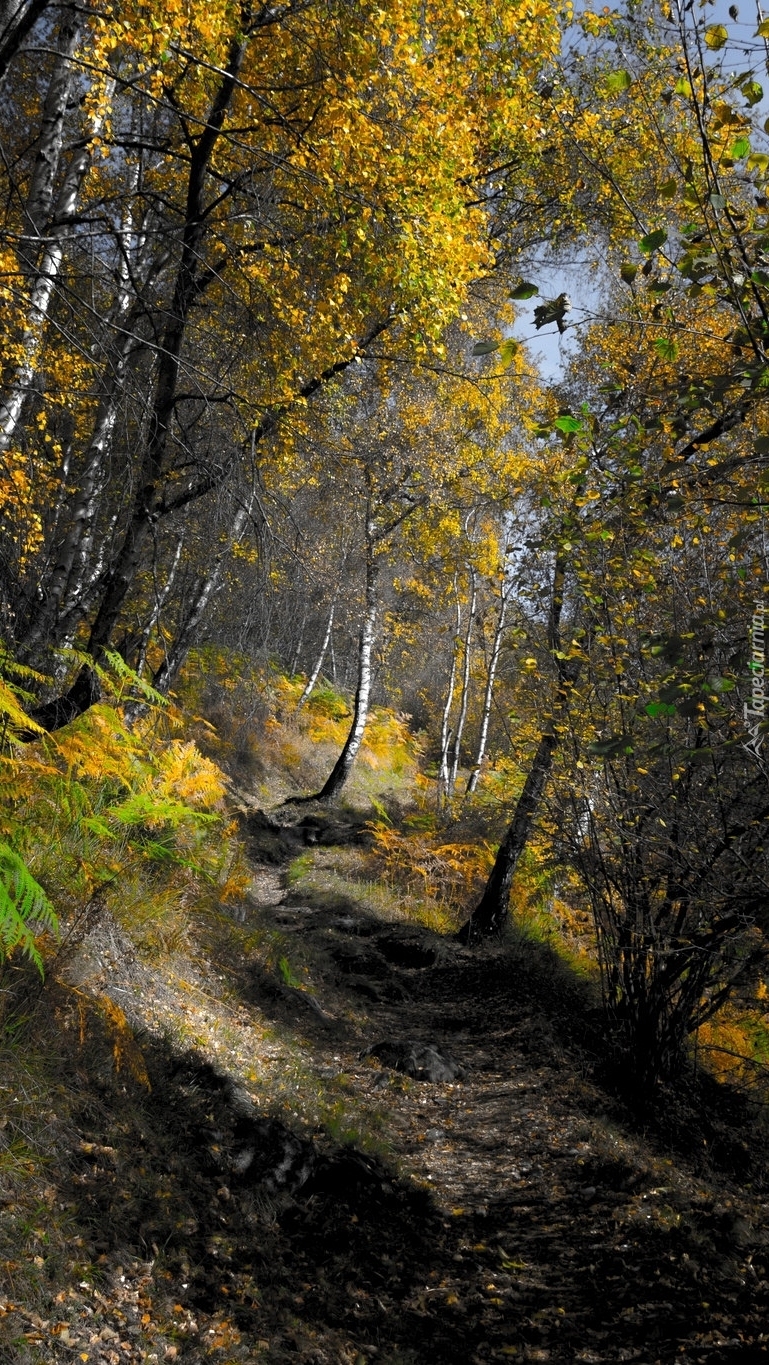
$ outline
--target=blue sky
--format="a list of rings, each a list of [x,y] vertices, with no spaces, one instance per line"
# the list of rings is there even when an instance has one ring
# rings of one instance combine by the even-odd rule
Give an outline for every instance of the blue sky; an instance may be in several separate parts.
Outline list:
[[[569,354],[578,344],[579,324],[587,322],[600,306],[602,294],[600,268],[592,262],[586,249],[583,254],[573,251],[571,260],[559,259],[557,266],[543,257],[526,269],[526,276],[539,287],[539,295],[517,305],[518,316],[512,333],[515,337],[526,342],[532,358],[537,361],[544,377],[555,379],[560,377]],[[736,22],[729,13],[730,0],[717,0],[697,7],[696,14],[710,23],[724,23],[730,35],[730,45],[724,51],[729,54],[728,63],[737,71],[747,70],[748,56],[739,52],[742,41],[752,49],[752,63],[757,78],[769,95],[769,77],[766,70],[766,59],[760,51],[760,41],[754,38],[759,18],[769,14],[769,2],[762,12],[755,0],[737,5],[738,17]],[[567,319],[571,325],[562,337],[552,324],[538,332],[534,325],[534,308],[545,298],[553,298],[565,291],[572,300],[572,310]],[[769,111],[769,99],[766,95],[764,101],[753,111],[766,115]],[[602,7],[596,3],[584,7],[598,9]],[[738,45],[732,50],[731,41]]]

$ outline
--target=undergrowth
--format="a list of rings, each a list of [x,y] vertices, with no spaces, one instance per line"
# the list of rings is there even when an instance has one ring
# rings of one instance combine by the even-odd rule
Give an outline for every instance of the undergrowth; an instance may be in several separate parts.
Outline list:
[[[288,677],[276,664],[260,662],[211,646],[192,654],[178,688],[178,700],[197,726],[196,736],[203,750],[225,766],[232,776],[265,806],[277,805],[288,796],[319,789],[328,775],[348,734],[352,713],[352,701],[326,680],[320,680],[302,710],[296,711],[306,680],[302,675]],[[410,730],[408,717],[387,707],[373,707],[346,795],[351,803],[366,808],[385,794],[391,799],[410,799],[421,755],[420,739]]]
[[[101,676],[112,683],[110,697],[52,735],[26,726],[20,701],[29,702],[28,694],[6,681],[0,693],[3,740],[0,752],[0,957],[20,948],[42,967],[43,959],[52,955],[58,930],[71,937],[95,905],[107,909],[144,944],[166,951],[182,933],[193,904],[207,896],[222,900],[241,894],[247,883],[233,825],[225,810],[226,778],[213,761],[201,753],[194,742],[179,735],[183,719],[153,695],[142,716],[129,725],[124,714],[125,669]]]

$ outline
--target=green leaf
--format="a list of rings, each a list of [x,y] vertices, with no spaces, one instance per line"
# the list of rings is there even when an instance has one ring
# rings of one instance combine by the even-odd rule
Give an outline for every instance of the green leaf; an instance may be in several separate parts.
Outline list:
[[[760,268],[758,268],[751,272],[750,278],[752,282],[764,286],[769,286],[769,272]]]
[[[769,454],[769,436],[761,436],[756,439],[754,446],[756,454],[761,455]]]
[[[754,80],[748,80],[741,85],[741,91],[748,105],[752,107],[760,102],[763,98],[764,93],[763,88],[760,83]]]
[[[669,362],[676,361],[678,354],[678,345],[673,339],[657,338],[653,343],[655,349],[662,359]]]
[[[552,425],[562,432],[567,433],[575,433],[583,430],[583,424],[581,420],[569,415],[563,415],[556,418]]]
[[[730,155],[736,160],[742,159],[750,154],[751,146],[749,138],[745,136],[741,136],[735,140],[730,151]]]
[[[712,207],[719,209],[725,208],[726,204],[725,198],[720,194],[713,192],[708,195],[708,200]]]
[[[662,198],[671,199],[675,197],[678,189],[678,182],[675,177],[671,177],[660,186],[658,193]]]
[[[667,230],[663,228],[658,228],[645,236],[639,241],[638,245],[641,252],[645,255],[650,255],[667,241]]]
[[[748,171],[757,171],[763,174],[769,167],[769,156],[764,153],[759,153],[753,152],[748,158],[746,164]]]
[[[692,92],[692,88],[688,79],[684,77],[680,77],[675,84],[675,93],[685,96],[691,96]]]
[[[644,709],[646,713],[649,717],[655,718],[663,715],[667,716],[676,714],[676,707],[673,705],[660,701],[647,704]]]
[[[648,285],[648,291],[652,293],[662,294],[670,290],[672,286],[670,281],[654,281]]]
[[[503,342],[499,349],[500,360],[504,366],[508,366],[520,348],[518,342],[511,337]]]
[[[624,282],[629,284],[633,282],[638,272],[638,266],[629,262],[625,262],[620,267],[620,277]]]
[[[476,343],[473,348],[471,354],[474,356],[483,356],[488,355],[498,350],[501,344],[500,342],[487,342]]]
[[[539,291],[537,286],[529,282],[522,281],[510,294],[510,298],[515,301],[528,299],[538,294]]]
[[[725,45],[728,40],[728,31],[723,24],[711,24],[705,29],[704,34],[705,43],[710,50],[714,51],[718,51]]]
[[[627,70],[621,69],[608,75],[606,82],[607,88],[610,93],[620,93],[629,89],[632,84],[632,76]]]

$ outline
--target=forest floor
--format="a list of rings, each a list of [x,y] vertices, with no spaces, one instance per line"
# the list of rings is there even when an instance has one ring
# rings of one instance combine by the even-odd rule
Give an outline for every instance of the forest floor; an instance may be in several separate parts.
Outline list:
[[[758,1185],[748,1147],[727,1121],[697,1119],[682,1097],[670,1097],[668,1130],[641,1130],[597,1078],[591,989],[548,946],[516,937],[474,952],[334,885],[334,869],[354,870],[356,830],[304,809],[282,817],[285,830],[254,812],[243,819],[254,872],[253,891],[240,907],[203,917],[171,954],[150,961],[108,915],[97,915],[26,1011],[25,1044],[5,1038],[0,1068],[4,1097],[0,1170],[0,1360],[11,1365],[263,1362],[268,1365],[482,1365],[495,1360],[688,1363],[759,1360],[769,1354],[769,1193]],[[390,1062],[422,1044],[453,1079],[422,1081],[364,1053],[384,1041]],[[309,837],[318,841],[290,878],[287,866]]]

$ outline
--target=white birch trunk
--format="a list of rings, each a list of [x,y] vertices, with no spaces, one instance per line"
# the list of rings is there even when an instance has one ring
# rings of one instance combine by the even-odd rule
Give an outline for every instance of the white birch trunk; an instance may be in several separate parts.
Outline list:
[[[107,458],[111,449],[129,356],[136,343],[130,324],[136,280],[149,272],[141,267],[147,232],[135,235],[130,206],[126,211],[121,231],[121,267],[117,283],[117,296],[105,327],[118,336],[117,344],[110,345],[103,373],[103,391],[98,404],[90,439],[83,457],[83,470],[68,512],[68,530],[54,558],[53,568],[47,583],[44,604],[24,637],[26,647],[32,647],[45,637],[58,642],[57,621],[66,621],[81,603],[88,570],[101,498],[107,478]]]
[[[91,161],[91,142],[100,132],[104,122],[107,102],[114,88],[114,81],[110,81],[99,111],[94,117],[87,141],[73,155],[56,203],[53,225],[45,238],[46,245],[32,287],[26,325],[21,342],[21,357],[6,394],[0,401],[0,455],[8,449],[16,435],[25,401],[29,393],[36,371],[43,335],[62,262],[67,233],[76,209],[77,199]]]
[[[296,712],[301,710],[309,698],[317,682],[332,634],[336,603],[334,601],[331,607],[321,648],[312,671],[305,687],[297,703]]]
[[[372,683],[372,661],[376,632],[376,622],[378,606],[378,578],[379,566],[376,551],[376,532],[372,517],[371,498],[369,494],[366,523],[366,569],[365,610],[360,639],[358,662],[358,676],[352,725],[344,746],[324,786],[318,796],[319,800],[333,800],[343,788],[348,779],[361,744],[368,716]]]
[[[456,626],[452,646],[452,654],[448,688],[442,718],[438,783],[438,801],[439,807],[448,794],[449,780],[449,754],[451,737],[450,718],[455,688],[458,650],[459,646],[459,634],[461,627],[461,604],[458,591],[458,586],[455,578],[456,610]]]
[[[475,569],[471,567],[470,572],[471,589],[467,627],[464,644],[464,653],[462,675],[462,688],[460,706],[453,746],[453,755],[448,790],[448,795],[453,795],[459,764],[461,746],[469,701],[472,635],[476,609],[477,591],[477,577]]]
[[[176,639],[153,679],[153,685],[159,692],[165,692],[172,684],[193,644],[199,627],[212,597],[219,588],[228,555],[243,533],[250,514],[250,508],[241,507],[236,514],[230,535],[215,557],[208,573],[199,583],[197,592],[181,623]]]
[[[490,660],[487,675],[480,732],[477,754],[467,785],[466,791],[469,795],[476,790],[481,770],[485,756],[493,697],[493,692],[507,613],[508,599],[503,580],[501,591],[500,609],[497,618]]]
[[[159,621],[161,614],[173,588],[181,557],[184,541],[184,533],[179,535],[173,561],[171,567],[161,590],[155,592],[155,603],[151,614],[142,632],[140,646],[136,666],[136,672],[141,675],[146,664],[147,652],[152,633]]]
[[[43,106],[40,135],[25,206],[25,216],[32,240],[42,238],[51,215],[54,187],[61,159],[64,123],[72,85],[74,70],[72,59],[79,35],[79,26],[73,10],[64,17],[59,33],[59,51]]]

